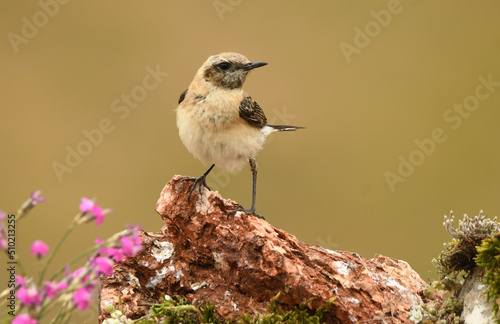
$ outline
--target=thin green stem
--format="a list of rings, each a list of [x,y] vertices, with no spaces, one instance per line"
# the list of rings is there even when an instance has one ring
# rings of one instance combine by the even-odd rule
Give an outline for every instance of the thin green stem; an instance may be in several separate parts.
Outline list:
[[[18,269],[19,267],[20,275],[23,277],[27,276],[26,275],[26,273],[22,264],[22,263],[19,258],[16,257],[17,263]]]
[[[61,307],[55,317],[51,320],[50,324],[60,323],[64,323],[64,317],[68,315],[67,312],[69,308],[68,306],[69,306],[70,301],[66,301]],[[70,314],[72,313],[70,312],[69,312]]]
[[[116,234],[109,238],[104,242],[100,244],[95,245],[84,251],[74,258],[68,263],[64,266],[62,267],[51,276],[49,280],[52,281],[56,279],[58,275],[65,271],[66,267],[71,265],[75,263],[85,256],[90,254],[104,247],[108,247],[112,244],[116,242],[120,238],[124,236],[127,236],[131,234],[131,230],[126,230]]]
[[[23,218],[26,214],[28,210],[27,211],[25,207],[24,210],[22,207],[18,209],[16,213],[15,220],[16,218],[16,222]],[[27,204],[25,203],[22,205],[24,206]]]
[[[55,280],[59,274],[60,274],[65,271],[66,267],[71,265],[75,263],[81,259],[85,256],[90,254],[105,246],[104,244],[98,244],[84,251],[77,256],[71,260],[64,266],[62,267],[52,275],[49,279],[51,281]]]
[[[77,216],[72,222],[55,247],[49,254],[49,255],[44,263],[39,275],[38,285],[41,285],[46,271],[48,266],[51,262],[53,258],[57,253],[60,248],[66,239],[69,235],[74,229],[77,225]]]

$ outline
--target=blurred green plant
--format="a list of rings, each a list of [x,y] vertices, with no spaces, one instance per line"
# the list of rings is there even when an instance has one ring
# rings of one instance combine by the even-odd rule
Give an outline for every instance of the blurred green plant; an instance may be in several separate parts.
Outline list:
[[[493,300],[493,309],[497,323],[500,323],[498,318],[499,306],[497,301],[500,297],[500,234],[497,234],[489,238],[483,240],[481,246],[477,247],[478,255],[474,258],[477,265],[482,267],[485,269],[484,282],[489,288],[487,291],[487,301]]]
[[[120,310],[116,310],[112,304],[106,305],[105,310],[110,314],[111,318],[104,320],[102,324],[129,324],[133,323],[144,324],[163,323],[167,324],[182,323],[187,324],[210,323],[218,324],[233,323],[229,319],[221,320],[217,318],[214,305],[208,304],[202,307],[197,307],[188,303],[181,297],[172,298],[168,296],[163,296],[161,303],[151,305],[149,314],[138,320],[134,321],[125,317]],[[319,308],[312,315],[308,305],[312,300],[312,298],[307,301],[296,306],[294,310],[283,312],[281,308],[276,302],[280,294],[278,293],[269,303],[267,307],[268,314],[242,314],[240,320],[234,322],[238,324],[294,324],[298,323],[305,324],[320,324],[324,313],[327,309],[335,300],[335,298]]]
[[[428,301],[417,308],[412,309],[409,313],[410,319],[417,323],[458,323],[463,306],[457,297],[462,289],[464,280],[477,265],[486,269],[485,284],[490,287],[487,293],[487,300],[500,298],[500,241],[499,237],[500,227],[496,218],[488,219],[481,210],[479,215],[474,217],[464,216],[463,220],[459,220],[459,225],[456,229],[453,225],[454,216],[452,211],[449,219],[446,215],[443,225],[452,237],[452,241],[443,244],[445,249],[437,258],[432,260],[441,279],[434,281],[424,289],[424,295]],[[493,309],[497,315],[498,305],[494,302]]]

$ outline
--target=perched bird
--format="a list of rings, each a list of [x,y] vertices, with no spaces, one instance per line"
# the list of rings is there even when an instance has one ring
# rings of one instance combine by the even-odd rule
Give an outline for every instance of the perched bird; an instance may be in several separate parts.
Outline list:
[[[248,209],[240,208],[229,213],[240,211],[263,218],[255,213],[257,168],[255,157],[256,153],[260,150],[267,136],[271,133],[277,131],[293,131],[303,127],[279,125],[268,125],[266,117],[260,106],[241,88],[248,74],[253,69],[267,65],[267,62],[251,62],[244,56],[238,53],[226,52],[208,58],[198,70],[188,89],[183,92],[179,99],[177,110],[177,124],[181,140],[190,152],[203,163],[211,166],[201,177],[188,179],[194,181],[188,196],[188,202],[195,187],[199,186],[201,196],[201,185],[210,190],[206,183],[206,177],[215,165],[227,171],[235,171],[240,169],[249,161],[253,177],[252,206]]]

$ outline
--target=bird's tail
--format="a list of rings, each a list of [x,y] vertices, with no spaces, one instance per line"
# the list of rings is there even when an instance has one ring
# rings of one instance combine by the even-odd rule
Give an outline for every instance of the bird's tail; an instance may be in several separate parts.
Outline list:
[[[304,129],[305,127],[296,126],[284,125],[265,125],[273,129],[273,131],[295,131],[299,129]]]

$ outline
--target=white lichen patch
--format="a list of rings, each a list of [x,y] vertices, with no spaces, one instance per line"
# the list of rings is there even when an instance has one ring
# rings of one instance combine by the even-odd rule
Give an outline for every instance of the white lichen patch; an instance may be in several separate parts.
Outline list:
[[[372,278],[373,281],[378,284],[380,280],[380,276],[377,273],[373,272],[367,272],[368,276],[371,278]]]
[[[144,260],[138,260],[138,264],[144,267],[149,268],[153,265],[152,264],[148,262],[147,262]]]
[[[212,252],[212,255],[214,260],[217,264],[222,265],[224,261],[224,253],[222,253]]]
[[[346,301],[354,304],[360,304],[360,300],[356,298],[350,297],[348,297],[343,299]]]
[[[408,289],[401,285],[399,281],[392,277],[388,277],[386,280],[386,285],[390,287],[393,287],[401,291],[407,291]]]
[[[201,198],[196,204],[196,212],[201,215],[207,215],[213,213],[214,209],[210,203],[207,198]]]
[[[174,276],[177,280],[178,279],[182,276],[183,276],[182,270],[180,269],[179,269],[175,272]],[[172,268],[171,272],[172,271],[176,270],[175,269],[173,266],[170,266],[169,269]]]
[[[209,196],[214,194],[214,193],[207,190],[203,190],[202,192],[202,196],[206,196],[198,200],[196,204],[196,212],[202,215],[206,215],[210,214],[214,212],[213,206],[210,204],[209,200]]]
[[[346,263],[342,261],[334,261],[333,264],[339,274],[341,274],[345,276],[348,276],[350,272],[349,265]]]
[[[137,277],[132,274],[129,273],[127,279],[128,282],[127,283],[131,286],[135,286],[139,287],[141,286],[139,281]]]
[[[226,269],[226,270],[230,267],[225,259],[225,257],[224,253],[222,253],[212,252],[213,260],[214,258],[216,268],[221,269]]]
[[[168,259],[173,255],[174,249],[173,244],[169,242],[160,242],[154,239],[151,250],[151,255],[160,263],[167,259]]]
[[[405,287],[396,279],[392,277],[389,277],[385,279],[385,283],[387,287],[391,287],[396,289],[400,292],[396,293],[401,296],[405,296],[406,299],[413,305],[418,305],[422,302],[420,298]]]
[[[271,250],[282,255],[286,255],[287,251],[281,246],[276,245],[271,243]],[[295,249],[291,248],[289,249],[293,252],[295,252],[299,253],[301,252]]]
[[[208,284],[206,281],[202,281],[204,282],[200,282],[191,284],[191,289],[194,291],[196,291],[209,285]]]
[[[146,285],[146,288],[155,288],[157,284],[161,283],[163,280],[168,271],[173,271],[175,268],[171,270],[168,268],[173,268],[173,266],[169,267],[166,267],[162,268],[159,272],[157,269],[156,274],[156,275],[150,278],[150,279]]]

